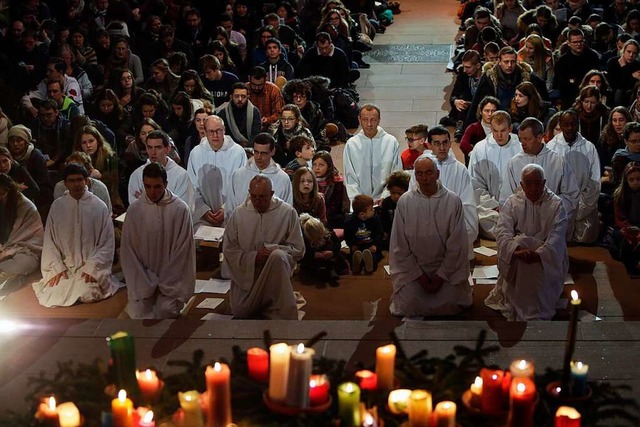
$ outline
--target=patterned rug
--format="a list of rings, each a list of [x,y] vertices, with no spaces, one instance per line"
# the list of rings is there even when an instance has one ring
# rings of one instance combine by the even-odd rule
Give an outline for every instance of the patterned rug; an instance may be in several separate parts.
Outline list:
[[[400,44],[395,45],[374,45],[373,50],[367,53],[367,56],[380,62],[393,63],[439,63],[448,62],[452,55],[452,45],[448,44],[434,45]]]

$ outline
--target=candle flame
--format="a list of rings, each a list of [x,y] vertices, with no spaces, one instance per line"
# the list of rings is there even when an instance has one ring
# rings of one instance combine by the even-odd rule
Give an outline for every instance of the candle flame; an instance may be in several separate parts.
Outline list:
[[[491,379],[494,380],[494,381],[498,379],[498,375],[494,373],[493,375],[492,373]]]
[[[374,424],[374,420],[373,416],[369,413],[366,413],[364,419],[364,425],[367,426],[371,426]]]
[[[222,368],[221,369],[221,364],[218,362],[217,361],[214,365],[214,370],[220,372]]]
[[[519,393],[524,393],[526,389],[526,385],[523,383],[518,383],[516,386],[516,391]]]
[[[153,411],[150,410],[146,412],[147,413],[143,416],[142,421],[145,423],[150,423],[153,419],[154,415]]]
[[[56,407],[56,401],[54,397],[55,396],[50,396],[48,400],[48,406],[51,411],[55,411]]]
[[[556,388],[556,393],[559,394],[561,393],[561,387],[559,386],[557,387]]]
[[[518,364],[518,368],[522,370],[526,369],[527,367],[528,362],[527,361],[523,359],[524,360],[520,360],[520,362]]]
[[[571,293],[571,297],[573,301],[575,301],[579,299],[579,296],[576,290],[572,290]]]
[[[392,350],[391,346],[389,345],[382,347],[382,352],[386,353],[390,353]]]
[[[474,383],[475,386],[478,387],[482,387],[483,385],[483,381],[481,377],[480,376],[476,376]]]
[[[191,395],[187,394],[186,395],[185,393],[184,398],[187,401],[191,401],[193,399]]]
[[[348,383],[345,387],[345,391],[349,393],[353,392],[354,390],[353,384],[352,383]]]
[[[125,402],[127,398],[127,394],[125,390],[123,389],[121,389],[118,394],[118,400],[123,403]]]
[[[304,353],[305,349],[305,347],[303,343],[299,343],[297,347],[297,353],[300,354]]]
[[[153,374],[151,370],[149,369],[148,368],[145,372],[145,376],[147,380],[152,380],[153,378]]]
[[[576,367],[579,369],[582,369],[583,367],[583,363],[579,361],[576,363]]]
[[[446,410],[449,410],[452,406],[451,402],[450,402],[447,401],[442,404],[442,408]]]
[[[316,380],[312,379],[311,381],[310,379],[310,387],[313,388],[317,386]]]

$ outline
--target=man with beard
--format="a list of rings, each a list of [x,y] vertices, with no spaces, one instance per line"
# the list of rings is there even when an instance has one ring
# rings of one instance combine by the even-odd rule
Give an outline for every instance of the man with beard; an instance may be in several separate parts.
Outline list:
[[[250,89],[249,98],[250,102],[260,111],[262,127],[263,132],[268,130],[269,126],[280,118],[280,115],[284,106],[284,100],[278,86],[268,81],[265,69],[261,67],[254,67],[249,78],[249,85]]]
[[[250,146],[254,138],[261,131],[261,118],[260,111],[253,105],[249,99],[249,90],[247,84],[238,82],[233,85],[232,89],[231,100],[225,107],[219,111],[219,117],[223,119],[227,134],[237,143],[244,147]]]

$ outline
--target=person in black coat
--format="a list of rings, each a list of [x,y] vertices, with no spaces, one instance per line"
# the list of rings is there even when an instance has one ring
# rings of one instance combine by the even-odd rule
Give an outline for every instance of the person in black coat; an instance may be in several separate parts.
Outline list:
[[[350,67],[346,56],[344,52],[333,45],[330,35],[325,32],[321,32],[316,35],[316,44],[306,52],[296,67],[296,77],[301,78],[318,75],[330,78],[330,88],[346,88],[349,84],[356,80],[354,75],[350,77]]]

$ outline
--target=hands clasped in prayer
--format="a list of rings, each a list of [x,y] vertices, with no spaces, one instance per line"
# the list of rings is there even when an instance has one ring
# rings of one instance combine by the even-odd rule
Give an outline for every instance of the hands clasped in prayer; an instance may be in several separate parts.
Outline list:
[[[202,218],[209,223],[213,225],[221,225],[224,221],[224,208],[220,208],[215,211],[211,210],[210,210],[205,213]]]
[[[443,284],[443,279],[436,275],[431,278],[430,279],[428,275],[424,274],[418,278],[419,283],[423,290],[429,294],[434,294],[439,292]]]
[[[257,252],[255,261],[257,266],[264,266],[270,255],[273,251],[272,249],[267,249],[266,247],[262,246]]]
[[[518,249],[512,254],[515,258],[523,261],[528,264],[532,264],[541,262],[540,255],[536,251],[528,249]]]

